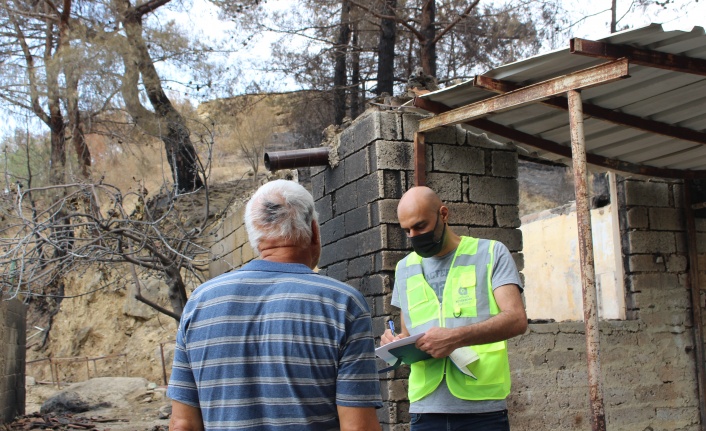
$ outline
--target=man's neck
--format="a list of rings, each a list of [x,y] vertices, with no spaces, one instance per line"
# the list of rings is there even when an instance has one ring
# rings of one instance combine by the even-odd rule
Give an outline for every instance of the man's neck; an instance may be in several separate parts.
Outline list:
[[[308,248],[303,247],[296,245],[287,245],[269,246],[266,244],[261,244],[259,248],[261,259],[273,262],[286,263],[300,263],[312,268],[312,264],[313,258]]]

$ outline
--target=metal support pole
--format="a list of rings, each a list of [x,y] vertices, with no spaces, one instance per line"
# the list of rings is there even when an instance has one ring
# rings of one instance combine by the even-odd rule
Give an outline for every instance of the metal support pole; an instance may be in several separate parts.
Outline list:
[[[587,183],[586,153],[583,120],[582,98],[579,91],[573,90],[567,92],[569,109],[575,193],[580,257],[587,359],[588,367],[588,378],[591,413],[592,431],[606,431],[600,361],[600,335],[598,323],[598,312],[595,278],[594,256],[592,238],[592,231]]]
[[[705,353],[703,330],[703,324],[701,304],[700,285],[696,228],[695,223],[693,205],[691,194],[691,180],[685,180],[683,186],[684,192],[684,204],[686,220],[686,228],[687,246],[689,262],[689,284],[691,295],[691,300],[696,368],[697,386],[698,390],[701,424],[699,429],[703,431],[706,426],[706,373],[704,369]]]

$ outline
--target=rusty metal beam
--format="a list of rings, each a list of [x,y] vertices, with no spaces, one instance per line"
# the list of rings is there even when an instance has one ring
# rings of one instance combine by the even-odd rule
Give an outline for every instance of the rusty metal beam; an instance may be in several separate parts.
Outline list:
[[[453,110],[433,117],[420,120],[418,131],[424,132],[448,125],[461,123],[488,115],[519,107],[554,96],[565,93],[570,90],[588,88],[605,83],[628,77],[628,62],[626,58],[586,69],[563,76],[545,81],[468,105]]]
[[[706,377],[705,362],[706,356],[704,342],[704,336],[701,304],[699,268],[698,261],[697,237],[694,213],[694,207],[691,195],[691,181],[686,180],[683,185],[683,194],[686,222],[686,227],[687,247],[689,263],[689,285],[691,296],[691,303],[696,366],[696,371],[701,423],[700,429],[703,431],[706,427]]]
[[[580,92],[571,89],[568,94],[571,140],[578,233],[583,302],[583,308],[588,371],[588,381],[591,411],[591,422],[593,431],[606,431],[606,425],[601,374],[600,357],[600,336],[597,297],[595,278],[594,251],[593,247],[589,195],[587,182],[586,154],[583,121],[582,102]]]
[[[706,171],[668,169],[630,163],[589,153],[586,157],[589,164],[621,172],[655,177],[679,179],[688,178],[706,178]],[[552,141],[542,138],[484,119],[475,119],[464,123],[477,128],[499,136],[568,158],[572,157],[570,148]],[[452,110],[452,108],[440,103],[417,97],[414,101],[414,106],[437,114]]]
[[[706,146],[706,133],[687,128],[680,127],[627,114],[584,102],[583,107],[584,114],[602,120],[648,132],[701,144]],[[522,88],[521,86],[508,81],[497,80],[486,76],[479,75],[474,77],[474,86],[486,89],[493,92],[502,94]],[[568,110],[568,102],[565,97],[557,96],[545,100],[541,102],[544,105],[564,110]]]
[[[570,53],[593,57],[610,59],[627,58],[632,63],[650,67],[658,68],[685,73],[701,75],[706,76],[706,60],[646,49],[641,49],[625,45],[619,45],[577,38],[573,38],[570,42]]]
[[[416,186],[426,186],[426,160],[425,137],[423,133],[415,132],[414,137],[414,168],[415,166],[414,175],[414,182]]]

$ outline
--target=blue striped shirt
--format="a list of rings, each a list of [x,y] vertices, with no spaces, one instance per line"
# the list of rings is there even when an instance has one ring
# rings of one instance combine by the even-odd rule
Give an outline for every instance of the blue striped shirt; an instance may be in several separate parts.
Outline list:
[[[201,409],[206,430],[338,430],[337,405],[351,407],[382,407],[368,305],[360,293],[348,285],[313,272],[305,265],[254,260],[237,271],[225,274],[205,283],[194,291],[185,307],[178,329],[174,361],[168,391],[169,398]]]

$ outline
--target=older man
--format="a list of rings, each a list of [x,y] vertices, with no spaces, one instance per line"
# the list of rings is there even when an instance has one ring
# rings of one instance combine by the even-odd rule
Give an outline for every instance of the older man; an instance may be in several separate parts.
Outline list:
[[[374,409],[382,406],[376,367],[369,308],[362,295],[352,287],[314,272],[321,252],[319,227],[312,197],[303,187],[291,181],[278,180],[263,185],[252,197],[245,208],[245,222],[250,244],[261,255],[235,272],[224,274],[198,287],[190,297],[180,321],[173,368],[168,393],[173,402],[170,430],[190,431],[197,430],[381,430]]]
[[[398,336],[387,330],[381,340],[382,345],[409,335],[425,334],[415,342],[420,349],[430,354],[433,358],[412,364],[408,388],[411,418],[411,431],[462,430],[509,431],[506,398],[510,391],[510,373],[506,340],[524,332],[528,326],[521,295],[520,278],[510,253],[500,242],[457,235],[448,225],[451,211],[429,187],[413,187],[402,196],[397,209],[399,223],[410,239],[414,251],[397,264],[392,304],[401,308],[401,330]],[[458,366],[456,355],[479,358],[466,366]],[[448,359],[454,352],[454,360]]]

